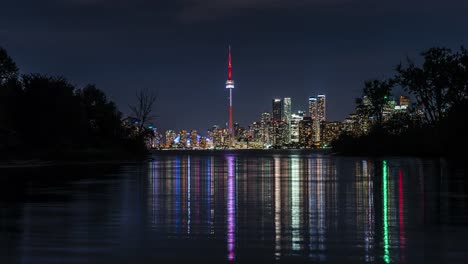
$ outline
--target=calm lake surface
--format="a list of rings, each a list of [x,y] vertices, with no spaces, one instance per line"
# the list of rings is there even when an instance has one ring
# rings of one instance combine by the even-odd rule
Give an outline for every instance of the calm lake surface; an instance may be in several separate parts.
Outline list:
[[[257,263],[468,263],[468,188],[465,170],[446,161],[436,159],[339,157],[297,152],[193,152],[154,155],[154,160],[139,163],[106,165],[92,164],[50,166],[26,168],[0,168],[0,263]]]

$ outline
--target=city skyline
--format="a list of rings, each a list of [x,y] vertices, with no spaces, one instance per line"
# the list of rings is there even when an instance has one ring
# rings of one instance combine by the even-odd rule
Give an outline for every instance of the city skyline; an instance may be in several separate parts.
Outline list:
[[[271,110],[257,115],[257,119],[244,126],[236,122],[231,126],[231,122],[227,123],[224,127],[217,124],[208,129],[206,134],[200,131],[182,129],[179,134],[173,130],[159,131],[155,128],[151,128],[157,136],[148,143],[152,148],[163,149],[272,149],[310,149],[329,148],[334,140],[344,134],[358,136],[369,133],[369,129],[375,122],[374,117],[362,111],[359,105],[344,119],[339,121],[327,120],[327,96],[321,93],[308,98],[308,110],[291,111],[292,100],[288,97],[271,99]],[[396,95],[385,97],[386,102],[381,114],[385,121],[398,119],[402,114],[410,116],[415,120],[422,117],[420,112],[411,107],[411,100],[409,96]],[[364,96],[355,100],[360,101],[369,106],[370,100]],[[403,129],[405,126],[397,126],[396,129]],[[234,84],[229,80],[226,85]],[[229,79],[233,79],[228,70]]]
[[[236,105],[235,120],[243,125],[251,122],[251,113],[260,113],[270,109],[270,101],[265,99],[290,97],[294,103],[291,111],[306,110],[307,98],[321,92],[327,95],[329,108],[327,114],[329,120],[343,120],[354,108],[354,98],[361,96],[364,81],[373,78],[381,79],[390,75],[396,65],[405,57],[418,58],[420,51],[437,45],[455,49],[468,42],[468,18],[465,14],[468,9],[468,3],[456,0],[440,1],[331,1],[281,1],[281,8],[264,1],[207,1],[137,1],[81,0],[65,1],[47,0],[41,1],[21,0],[3,2],[0,20],[0,39],[23,73],[40,73],[65,76],[79,88],[91,82],[103,90],[125,115],[129,115],[128,105],[135,102],[135,92],[139,89],[154,89],[160,96],[153,111],[158,114],[157,127],[163,130],[172,128],[178,130],[188,127],[203,131],[215,124],[225,124],[227,110],[225,84],[226,78],[226,47],[229,43],[235,51]]]
[[[272,99],[272,106],[270,111],[266,111],[261,113],[261,115],[253,115],[250,122],[242,125],[245,126],[249,126],[256,122],[263,122],[263,115],[268,113],[271,117],[271,121],[283,121],[291,125],[291,119],[298,113],[304,113],[304,110],[300,109],[292,112],[292,101],[290,97],[285,97],[280,99],[276,98]],[[223,128],[227,129],[228,133],[234,133],[235,128],[236,124],[239,128],[240,124],[241,123],[233,121],[232,125],[234,126],[234,129],[232,130],[230,119],[232,113],[231,108],[228,114],[228,121],[223,124],[213,124],[212,127],[209,127],[204,130],[196,130],[201,137],[208,137],[207,132],[214,126],[223,129]],[[165,131],[170,131],[174,132],[179,130],[173,128],[169,128],[163,131],[154,126],[154,129],[157,129],[161,133]],[[324,115],[317,121],[325,121],[325,117]],[[186,131],[188,127],[184,126],[180,131]],[[339,123],[345,119],[334,121]],[[324,94],[317,95],[325,98]],[[225,85],[232,85],[233,81]],[[310,114],[306,114],[303,116],[310,116]],[[150,124],[151,128],[153,128],[153,124]],[[325,110],[325,103],[323,107]],[[233,89],[232,87],[227,89]],[[259,119],[258,116],[262,116]]]

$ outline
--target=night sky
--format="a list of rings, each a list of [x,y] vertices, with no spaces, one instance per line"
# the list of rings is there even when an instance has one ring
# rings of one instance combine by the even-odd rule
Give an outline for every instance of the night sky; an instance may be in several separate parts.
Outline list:
[[[135,102],[135,90],[148,87],[158,92],[159,99],[154,110],[158,116],[154,123],[160,130],[173,129],[198,129],[203,135],[212,124],[224,125],[228,117],[228,92],[225,88],[227,56],[227,47],[231,43],[233,56],[233,78],[236,82],[234,93],[234,121],[246,126],[260,117],[261,112],[271,111],[271,100],[275,97],[292,97],[292,111],[306,108],[307,98],[318,93],[327,94],[327,120],[341,120],[354,110],[354,98],[360,96],[364,79],[390,77],[395,66],[407,56],[416,58],[421,51],[434,46],[443,46],[455,49],[468,43],[468,0],[425,1],[395,0],[389,1],[361,0],[181,0],[3,0],[0,5],[0,46],[6,48],[23,73],[40,73],[64,76],[79,88],[91,82],[106,92],[124,114],[129,114],[128,104]]]

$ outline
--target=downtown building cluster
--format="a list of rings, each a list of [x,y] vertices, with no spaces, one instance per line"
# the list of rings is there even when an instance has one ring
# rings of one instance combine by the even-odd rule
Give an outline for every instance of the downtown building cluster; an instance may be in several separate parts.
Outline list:
[[[421,109],[410,109],[410,98],[404,95],[400,95],[397,100],[393,97],[387,98],[386,103],[382,110],[383,123],[388,123],[393,118],[402,114],[407,114],[409,118],[416,120],[422,119],[423,113]],[[361,110],[357,107],[355,112],[352,113],[341,122],[340,127],[340,133],[345,133],[356,137],[367,134],[375,121],[373,116]],[[357,98],[357,101],[363,102],[360,104],[365,108],[370,106],[370,100],[365,96],[361,98]],[[404,127],[398,127],[398,125],[393,129],[404,129]]]
[[[259,120],[252,123],[246,128],[235,126],[235,140],[237,148],[260,148],[265,149],[272,148],[276,149],[289,148],[318,148],[328,146],[330,141],[339,135],[339,130],[336,134],[332,131],[325,131],[329,126],[326,120],[326,97],[323,93],[315,97],[309,97],[308,111],[300,110],[296,112],[292,112],[292,101],[290,97],[273,99],[271,111],[262,113]],[[326,135],[333,134],[330,136]]]
[[[166,131],[164,137],[155,130],[156,136],[150,145],[155,148],[170,149],[257,149],[284,148],[313,148],[326,147],[332,139],[338,136],[340,130],[334,130],[334,122],[328,123],[326,120],[326,96],[322,94],[315,97],[310,97],[309,102],[308,111],[302,111],[292,112],[292,98],[273,99],[271,112],[265,112],[261,113],[259,120],[252,123],[248,127],[243,127],[234,122],[231,137],[229,126],[223,127],[215,125],[209,129],[206,137],[198,135],[197,130],[182,130],[178,132],[171,130]]]
[[[196,130],[182,130],[178,132],[171,130],[167,130],[163,137],[154,127],[153,131],[155,136],[148,144],[151,148],[168,149],[287,149],[291,148],[298,149],[328,148],[333,141],[338,138],[340,134],[345,133],[357,136],[367,133],[373,122],[372,117],[364,115],[358,111],[349,115],[343,122],[331,122],[327,120],[327,102],[325,94],[320,94],[308,98],[307,110],[292,111],[292,101],[290,97],[272,99],[271,112],[263,112],[256,121],[244,128],[233,120],[233,97],[232,92],[235,87],[235,83],[232,77],[232,64],[231,49],[229,46],[228,59],[228,77],[224,87],[229,91],[229,106],[228,121],[225,127],[215,125],[208,129],[207,136],[200,136]],[[388,99],[388,103],[383,110],[383,117],[387,119],[394,114],[408,111],[409,103],[409,98],[405,96],[400,96],[398,104],[394,99]],[[366,97],[359,99],[365,107],[369,101]]]
[[[167,130],[164,137],[156,132],[156,137],[151,143],[152,148],[169,149],[303,149],[326,148],[342,133],[346,133],[357,136],[367,133],[373,121],[371,117],[353,113],[342,121],[327,121],[327,101],[324,93],[308,98],[308,110],[291,111],[293,101],[289,97],[272,99],[271,112],[264,112],[260,114],[259,119],[246,127],[241,127],[238,122],[233,124],[233,137],[230,136],[228,123],[225,127],[215,125],[207,130],[207,136],[199,136],[196,130],[182,130],[178,132],[171,130]],[[383,117],[387,120],[396,114],[408,112],[410,101],[408,96],[399,96],[397,100],[389,98],[383,110]],[[369,100],[365,97],[361,99],[364,105],[369,104]]]

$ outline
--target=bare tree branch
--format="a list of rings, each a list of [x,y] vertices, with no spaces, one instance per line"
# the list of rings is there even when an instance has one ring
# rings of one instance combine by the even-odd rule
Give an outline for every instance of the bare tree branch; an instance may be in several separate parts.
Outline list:
[[[136,105],[130,105],[129,108],[133,113],[135,117],[139,122],[139,132],[142,133],[143,128],[150,119],[150,115],[153,110],[154,103],[156,102],[157,97],[154,91],[150,90],[146,88],[147,89],[142,89],[136,92],[137,101]]]

